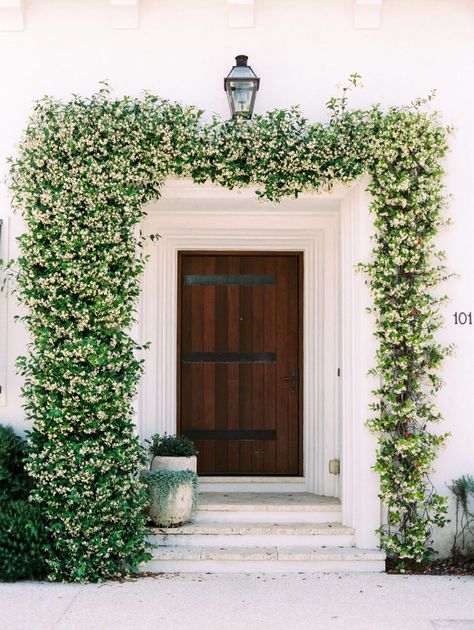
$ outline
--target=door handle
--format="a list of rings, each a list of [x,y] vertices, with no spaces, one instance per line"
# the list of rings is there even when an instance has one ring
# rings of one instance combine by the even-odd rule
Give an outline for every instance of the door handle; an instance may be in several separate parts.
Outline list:
[[[296,392],[297,386],[297,382],[296,369],[292,367],[291,374],[291,375],[287,377],[283,377],[282,380],[286,381],[290,381],[290,388],[292,393]]]

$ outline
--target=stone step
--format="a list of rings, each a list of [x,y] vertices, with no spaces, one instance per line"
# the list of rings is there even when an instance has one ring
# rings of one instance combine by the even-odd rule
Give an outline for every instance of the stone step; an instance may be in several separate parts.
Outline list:
[[[234,475],[230,477],[214,475],[210,476],[203,475],[199,475],[199,481],[202,491],[209,492],[253,492],[260,493],[275,492],[279,489],[285,492],[299,492],[304,491],[305,485],[305,479],[301,477],[269,476],[244,476]]]
[[[234,522],[238,520],[242,522],[261,522],[282,523],[295,522],[318,523],[339,522],[341,518],[341,505],[339,499],[332,497],[327,497],[304,492],[286,493],[261,493],[255,492],[235,493],[201,492],[199,498],[198,510],[195,519],[195,523],[214,522]]]
[[[264,523],[250,522],[215,522],[189,523],[175,528],[153,529],[149,539],[153,544],[164,546],[191,546],[195,545],[199,547],[209,546],[244,547],[260,547],[288,545],[293,545],[321,547],[328,546],[352,546],[354,542],[354,533],[351,528],[343,526],[339,523],[303,523],[299,522],[282,524],[269,522]]]
[[[381,572],[385,570],[385,555],[382,551],[359,549],[351,547],[347,548],[332,547],[320,548],[308,546],[291,546],[250,548],[246,547],[210,547],[204,546],[178,547],[167,546],[154,548],[153,559],[143,566],[142,571],[159,572],[214,572],[219,573],[236,572],[279,573],[302,572],[339,572],[372,571]]]

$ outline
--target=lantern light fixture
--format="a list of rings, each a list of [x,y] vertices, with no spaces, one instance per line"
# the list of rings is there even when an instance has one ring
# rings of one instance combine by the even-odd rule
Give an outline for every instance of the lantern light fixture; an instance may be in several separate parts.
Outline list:
[[[234,65],[228,75],[224,80],[224,88],[226,92],[232,117],[234,119],[240,117],[250,119],[253,113],[256,95],[259,88],[260,80],[251,67],[247,65],[248,56],[239,54],[236,58],[236,65]]]

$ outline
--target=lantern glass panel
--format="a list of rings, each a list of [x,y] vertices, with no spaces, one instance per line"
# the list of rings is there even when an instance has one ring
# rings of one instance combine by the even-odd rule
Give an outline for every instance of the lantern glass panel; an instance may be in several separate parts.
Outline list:
[[[231,111],[233,117],[240,116],[250,118],[252,114],[255,101],[255,96],[259,86],[259,80],[251,67],[246,65],[246,56],[244,64],[241,62],[241,58],[237,57],[237,66],[234,66],[225,80],[225,87],[227,94]]]
[[[253,82],[235,81],[229,81],[229,84],[231,92],[231,96],[233,103],[233,109],[235,114],[244,114],[248,115],[250,113],[254,88]]]

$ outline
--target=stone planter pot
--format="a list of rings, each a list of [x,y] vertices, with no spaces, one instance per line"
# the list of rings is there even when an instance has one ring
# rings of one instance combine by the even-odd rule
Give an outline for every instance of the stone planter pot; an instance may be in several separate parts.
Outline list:
[[[174,492],[170,492],[166,500],[159,503],[156,493],[151,489],[150,502],[150,517],[154,524],[159,527],[175,527],[181,525],[186,522],[191,518],[193,502],[193,490],[192,483],[182,483]]]
[[[190,470],[196,473],[197,471],[197,456],[185,457],[159,456],[155,456],[152,461],[151,466],[151,470]]]

